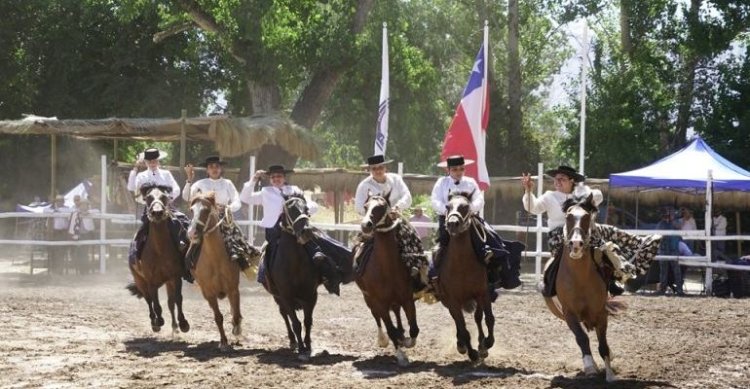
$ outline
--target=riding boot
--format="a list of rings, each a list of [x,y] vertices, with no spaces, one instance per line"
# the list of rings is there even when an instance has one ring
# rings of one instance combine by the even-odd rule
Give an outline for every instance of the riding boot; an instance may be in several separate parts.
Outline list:
[[[618,296],[623,294],[624,290],[623,288],[618,285],[617,284],[615,280],[614,279],[609,281],[608,289],[609,293],[613,296]]]
[[[323,283],[328,292],[333,294],[340,295],[340,289],[341,277],[335,263],[327,256],[322,252],[320,248],[313,240],[308,240],[303,246],[308,255],[312,258],[314,264],[322,276],[323,278]]]
[[[500,268],[499,281],[500,287],[504,289],[514,289],[522,285],[520,278],[520,269],[521,255],[526,246],[523,243],[516,241],[505,242],[505,246],[509,253],[504,259]]]
[[[553,260],[550,264],[545,271],[543,279],[542,295],[545,297],[552,297],[556,295],[555,282],[557,274],[559,269],[559,265],[562,259],[562,249],[558,249]]]

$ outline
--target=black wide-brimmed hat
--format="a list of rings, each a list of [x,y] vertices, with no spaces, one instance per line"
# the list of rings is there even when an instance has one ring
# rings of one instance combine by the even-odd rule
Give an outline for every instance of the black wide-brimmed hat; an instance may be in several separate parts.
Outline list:
[[[389,164],[393,162],[393,160],[386,160],[384,156],[382,155],[374,155],[367,158],[367,163],[359,166],[363,167],[363,168]]]
[[[167,153],[159,150],[158,148],[147,148],[143,153],[139,154],[138,159],[151,160],[159,160],[163,159],[167,157]]]
[[[558,174],[563,174],[567,176],[577,182],[581,182],[585,181],[585,176],[577,172],[574,168],[564,165],[560,165],[558,168],[545,171],[546,174],[553,177]]]
[[[200,166],[205,167],[206,167],[210,164],[217,164],[222,165],[222,166],[226,164],[226,162],[221,160],[219,156],[210,156],[206,158],[204,163],[200,164]]]
[[[266,171],[266,174],[270,175],[273,174],[279,174],[277,173],[286,174],[293,173],[293,170],[289,169],[284,169],[286,168],[282,165],[270,165]]]
[[[469,165],[473,164],[475,161],[470,159],[466,159],[461,155],[454,155],[452,156],[448,156],[445,161],[438,163],[437,166],[446,168],[462,166]]]

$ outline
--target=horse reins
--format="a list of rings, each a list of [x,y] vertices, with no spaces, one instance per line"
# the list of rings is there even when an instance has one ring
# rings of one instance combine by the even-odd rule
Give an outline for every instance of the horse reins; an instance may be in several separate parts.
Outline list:
[[[283,210],[284,212],[285,219],[288,225],[288,227],[284,230],[293,234],[293,228],[296,223],[301,220],[305,219],[309,219],[309,214],[308,216],[305,212],[301,212],[293,221],[291,218],[288,211],[288,203],[295,201],[301,201],[297,198],[293,198],[286,200]]]
[[[392,219],[388,218],[391,208],[386,201],[386,209],[383,215],[378,222],[374,225],[374,230],[378,232],[388,232],[396,228],[400,224],[401,220],[400,218]],[[393,220],[393,224],[389,226],[381,227],[386,224],[388,220]],[[373,196],[373,198],[383,198],[385,197],[379,196]],[[370,213],[370,219],[371,217],[371,211]]]

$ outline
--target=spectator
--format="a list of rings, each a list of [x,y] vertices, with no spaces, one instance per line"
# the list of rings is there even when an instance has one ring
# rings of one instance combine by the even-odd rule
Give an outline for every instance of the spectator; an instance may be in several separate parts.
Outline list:
[[[712,218],[712,235],[717,236],[726,236],[727,228],[727,220],[723,213],[721,209],[716,209],[713,217]],[[720,240],[722,241],[713,241],[712,244],[713,251],[712,252],[712,259],[724,259],[726,241]]]
[[[69,215],[73,210],[64,206],[64,197],[58,194],[54,200],[52,207],[46,211],[57,215],[48,220],[48,229],[50,232],[51,240],[56,241],[64,241],[69,239],[68,233],[69,225]],[[61,274],[64,268],[67,260],[69,248],[68,246],[49,246],[48,255],[48,261],[49,271],[54,273]]]
[[[99,211],[89,209],[90,204],[87,199],[79,199],[77,209],[72,213],[70,218],[68,231],[73,241],[86,240],[91,240],[96,239],[95,232],[95,225],[91,214]],[[88,273],[91,269],[90,262],[90,254],[93,246],[75,246],[72,252],[72,261],[77,272],[80,274]]]
[[[670,285],[668,276],[672,273],[674,284],[673,288],[677,295],[684,296],[682,273],[678,261],[674,260],[661,260],[659,264],[660,268],[660,280],[657,294],[662,295],[666,293],[667,285]],[[659,255],[680,255],[679,249],[680,243],[680,237],[673,235],[664,235],[660,243],[659,250]],[[676,230],[677,227],[673,219],[673,214],[672,209],[668,208],[663,210],[660,221],[657,225],[657,230]]]
[[[680,223],[677,224],[679,229],[685,231],[693,231],[698,229],[696,221],[693,216],[693,213],[690,209],[682,207],[680,210],[681,218]],[[695,245],[694,241],[686,242],[691,251],[695,252]]]
[[[423,247],[431,247],[430,240],[432,234],[432,230],[428,227],[415,227],[417,234],[423,243]],[[417,206],[413,210],[413,215],[409,221],[413,223],[414,222],[433,222],[429,217],[425,215],[422,207]]]

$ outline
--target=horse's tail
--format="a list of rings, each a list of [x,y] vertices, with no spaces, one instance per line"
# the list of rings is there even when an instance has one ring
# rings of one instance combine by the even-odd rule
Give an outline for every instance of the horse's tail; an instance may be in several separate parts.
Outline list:
[[[468,301],[464,304],[462,308],[465,313],[473,313],[475,310],[477,306],[477,304],[476,300],[471,299],[473,300]]]
[[[130,291],[130,293],[140,299],[144,297],[140,290],[139,290],[135,284],[136,283],[129,283],[125,288]]]
[[[610,298],[606,303],[606,309],[609,314],[613,315],[617,315],[625,311],[628,307],[626,303],[621,301]]]
[[[548,308],[555,316],[564,321],[565,321],[565,318],[563,314],[559,305],[559,301],[558,301],[552,297],[544,297],[545,303],[546,303]]]

